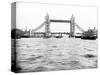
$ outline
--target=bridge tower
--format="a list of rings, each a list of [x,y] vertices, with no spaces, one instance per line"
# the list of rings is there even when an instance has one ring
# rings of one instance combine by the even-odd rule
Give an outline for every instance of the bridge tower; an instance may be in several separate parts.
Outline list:
[[[70,20],[70,35],[68,36],[73,37],[75,36],[75,18],[73,14],[72,15],[72,16]]]
[[[45,17],[45,34],[47,37],[50,36],[50,21],[48,13],[47,14]]]

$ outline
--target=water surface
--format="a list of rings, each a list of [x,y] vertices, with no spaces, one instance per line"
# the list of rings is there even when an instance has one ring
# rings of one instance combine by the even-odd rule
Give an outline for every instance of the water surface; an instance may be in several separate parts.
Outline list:
[[[96,68],[97,66],[97,40],[84,40],[77,38],[79,39],[73,38],[60,38],[62,39],[52,38],[47,39],[39,38],[24,38],[16,40],[16,52],[17,66],[20,67],[20,68],[19,72],[31,72],[46,71],[63,70],[68,70],[79,69]]]

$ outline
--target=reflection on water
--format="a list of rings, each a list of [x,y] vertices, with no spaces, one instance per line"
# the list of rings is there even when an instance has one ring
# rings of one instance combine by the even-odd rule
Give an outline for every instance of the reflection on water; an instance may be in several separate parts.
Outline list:
[[[18,64],[16,64],[18,68],[21,68],[17,71],[20,72],[32,72],[45,71],[62,70],[80,69],[92,68],[96,68],[97,66],[97,40],[84,40],[72,38],[63,38],[59,39],[53,38],[46,39],[38,38],[22,38],[24,39],[20,39],[16,40],[16,57],[17,55],[16,60],[17,60],[16,63]],[[12,47],[13,49],[13,46]]]

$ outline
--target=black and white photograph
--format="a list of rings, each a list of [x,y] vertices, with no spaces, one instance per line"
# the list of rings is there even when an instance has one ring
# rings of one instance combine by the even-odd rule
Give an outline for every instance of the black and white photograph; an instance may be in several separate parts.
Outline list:
[[[57,4],[28,2],[13,2],[15,3],[11,3],[11,71],[17,73],[36,72],[54,71],[69,70],[89,69],[93,69],[98,67],[98,27],[97,18],[98,16],[97,11],[98,11],[97,7],[93,6],[70,5],[64,4]]]

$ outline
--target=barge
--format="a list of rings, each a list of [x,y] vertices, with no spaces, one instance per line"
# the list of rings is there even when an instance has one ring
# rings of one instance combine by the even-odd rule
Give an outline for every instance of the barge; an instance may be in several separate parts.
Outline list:
[[[93,29],[88,29],[88,31],[83,32],[81,38],[82,39],[86,39],[93,40],[97,39],[97,30]]]

